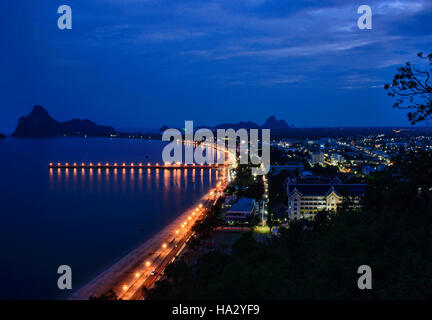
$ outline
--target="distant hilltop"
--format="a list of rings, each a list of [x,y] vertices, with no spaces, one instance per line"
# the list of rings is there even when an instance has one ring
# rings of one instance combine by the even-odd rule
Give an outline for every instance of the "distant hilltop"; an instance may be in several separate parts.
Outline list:
[[[294,126],[289,126],[285,120],[277,120],[275,116],[271,116],[264,122],[263,126],[251,121],[242,121],[235,123],[227,123],[221,124],[214,126],[199,126],[195,129],[206,128],[211,130],[224,129],[232,129],[237,130],[243,128],[247,130],[254,129],[264,129],[279,130],[281,131],[289,129],[294,128]],[[164,131],[170,127],[166,126],[161,127],[160,131]]]
[[[22,138],[29,137],[44,137],[69,136],[107,136],[114,135],[118,132],[113,127],[96,125],[93,121],[86,119],[82,120],[74,119],[64,122],[60,122],[52,118],[46,110],[42,106],[36,105],[28,116],[22,117],[19,119],[17,127],[11,137],[18,137]]]
[[[231,128],[237,130],[241,128],[248,129],[246,130],[255,129],[260,129],[283,130],[291,128],[293,126],[289,126],[285,120],[277,120],[275,116],[270,116],[264,123],[263,125],[259,125],[251,121],[246,121],[248,122],[241,121],[237,123],[231,123],[221,124],[217,125],[209,129],[227,129]]]

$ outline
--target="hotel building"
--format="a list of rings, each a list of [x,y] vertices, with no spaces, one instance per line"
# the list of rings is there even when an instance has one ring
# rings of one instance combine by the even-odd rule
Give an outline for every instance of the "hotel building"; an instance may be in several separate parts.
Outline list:
[[[355,206],[359,206],[359,199],[364,195],[365,184],[342,184],[339,179],[318,178],[314,177],[307,179],[299,179],[292,181],[287,178],[286,189],[288,197],[288,219],[293,220],[304,218],[309,219],[313,219],[318,212],[323,211],[336,211],[339,203],[340,205],[345,198],[352,200]]]

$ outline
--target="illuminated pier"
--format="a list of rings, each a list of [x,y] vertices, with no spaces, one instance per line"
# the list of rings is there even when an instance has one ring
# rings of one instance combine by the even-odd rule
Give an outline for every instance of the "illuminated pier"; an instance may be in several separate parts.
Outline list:
[[[68,169],[80,168],[83,169],[142,169],[146,168],[151,169],[201,169],[222,168],[224,165],[216,164],[206,164],[202,165],[192,164],[188,164],[160,163],[154,163],[156,164],[148,163],[67,163],[53,163],[49,163],[49,168]]]

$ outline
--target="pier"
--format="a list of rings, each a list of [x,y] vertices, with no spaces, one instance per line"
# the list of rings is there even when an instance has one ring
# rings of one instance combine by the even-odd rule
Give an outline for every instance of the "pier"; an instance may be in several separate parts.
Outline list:
[[[49,168],[58,169],[204,169],[221,168],[225,165],[215,164],[202,164],[164,163],[154,163],[156,164],[148,163],[100,163],[55,163],[49,162]]]

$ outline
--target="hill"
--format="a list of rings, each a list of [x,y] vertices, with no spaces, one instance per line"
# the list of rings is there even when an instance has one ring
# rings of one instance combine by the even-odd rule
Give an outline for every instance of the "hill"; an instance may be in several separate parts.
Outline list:
[[[28,116],[20,117],[17,127],[11,137],[18,137],[22,138],[31,137],[45,137],[68,136],[109,136],[117,133],[113,127],[109,126],[101,126],[96,124],[92,121],[87,119],[82,120],[78,119],[74,119],[64,122],[60,122],[52,118],[46,110],[42,106],[36,105]]]

